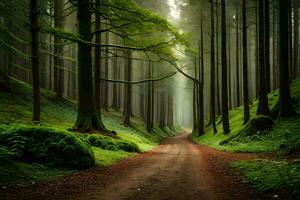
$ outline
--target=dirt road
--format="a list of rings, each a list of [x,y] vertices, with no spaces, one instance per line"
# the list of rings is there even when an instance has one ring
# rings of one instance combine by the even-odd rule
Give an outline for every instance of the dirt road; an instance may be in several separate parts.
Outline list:
[[[244,154],[236,154],[219,152],[212,149],[195,144],[189,140],[186,134],[167,139],[158,147],[150,152],[124,160],[110,167],[102,169],[92,169],[67,176],[50,182],[38,184],[24,188],[10,189],[4,192],[0,190],[0,199],[6,200],[11,199],[34,200],[38,199],[47,200],[67,199],[78,200],[117,200],[121,199],[132,200],[193,200],[226,199],[230,200],[249,199],[272,199],[272,194],[267,195],[258,193],[252,188],[247,185],[242,183],[236,172],[226,165],[229,161],[243,159],[255,159],[256,155]]]

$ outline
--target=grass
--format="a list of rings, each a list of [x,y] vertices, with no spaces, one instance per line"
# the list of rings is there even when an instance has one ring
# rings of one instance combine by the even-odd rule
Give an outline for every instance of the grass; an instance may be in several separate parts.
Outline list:
[[[275,191],[279,189],[283,189],[287,190],[293,194],[295,198],[300,199],[300,159],[292,162],[280,161],[258,160],[254,162],[252,161],[240,161],[232,163],[232,167],[233,167],[241,171],[244,181],[255,185],[258,190],[262,191]]]
[[[97,139],[96,143],[91,142],[88,135],[69,132],[68,129],[72,127],[76,118],[76,102],[66,99],[58,99],[53,92],[51,92],[41,89],[41,127],[32,125],[32,89],[29,85],[11,78],[10,84],[12,89],[11,93],[0,91],[0,135],[17,135],[17,138],[24,137],[31,140],[33,137],[37,145],[33,146],[26,146],[22,149],[23,141],[13,140],[15,146],[21,145],[21,155],[29,148],[34,155],[43,155],[46,159],[50,156],[47,145],[41,141],[55,139],[55,141],[50,142],[58,145],[52,145],[57,151],[61,158],[65,158],[64,147],[67,145],[64,138],[71,138],[81,144],[81,148],[85,148],[90,149],[91,154],[94,159],[97,166],[107,166],[127,157],[135,155],[138,152],[144,152],[156,147],[163,138],[168,136],[173,133],[163,131],[157,128],[150,134],[146,132],[144,122],[138,118],[134,117],[132,119],[133,127],[126,127],[122,126],[122,122],[123,118],[121,114],[113,111],[103,113],[102,119],[107,128],[116,132],[119,139],[115,139],[108,137],[94,134]],[[63,169],[66,167],[63,162],[52,165],[41,161],[38,156],[29,156],[33,159],[28,160],[20,156],[15,156],[12,145],[7,145],[9,137],[5,140],[0,138],[0,174],[7,174],[0,177],[0,184],[9,185],[13,183],[29,183],[47,179],[73,172],[77,168]],[[65,151],[71,157],[74,147],[67,148],[71,151]],[[1,162],[6,158],[10,166],[16,166],[11,168],[6,166],[5,162]],[[73,160],[77,160],[76,155]],[[57,137],[51,137],[55,134]],[[46,133],[47,137],[43,138]]]
[[[94,147],[93,146],[93,150],[96,158],[96,166],[108,166],[118,161],[128,157],[136,155],[136,153],[121,151],[114,151],[104,150],[100,148]]]
[[[230,112],[230,121],[231,133],[228,135],[224,135],[222,129],[222,124],[217,126],[218,131],[215,135],[211,129],[204,135],[200,137],[196,137],[195,135],[191,136],[195,142],[209,146],[219,150],[225,151],[236,152],[267,152],[279,150],[281,146],[293,143],[293,144],[297,149],[296,145],[300,144],[296,142],[299,141],[300,137],[299,133],[300,131],[300,118],[296,117],[275,121],[275,125],[270,131],[258,134],[254,134],[250,137],[247,136],[242,138],[237,142],[222,145],[222,142],[228,140],[228,138],[238,134],[242,131],[244,127],[243,122],[243,106],[231,111]],[[295,103],[295,108],[297,112],[300,112],[300,79],[293,82],[291,87],[292,95],[294,99]],[[278,90],[269,93],[269,104],[271,109],[275,105],[278,100]],[[255,100],[250,107],[251,117],[256,116],[256,113],[258,102],[259,101]]]
[[[51,168],[41,164],[18,162],[11,162],[9,163],[0,165],[0,184],[2,187],[6,187],[12,185],[24,185],[33,184],[37,182],[46,181],[75,172],[74,170],[59,168],[61,169],[55,168]]]
[[[287,190],[293,194],[296,198],[300,199],[300,164],[299,160],[284,160],[285,156],[295,153],[300,149],[300,117],[295,117],[276,120],[272,129],[264,131],[256,131],[253,133],[247,133],[232,141],[231,138],[235,138],[245,130],[249,131],[255,129],[245,129],[243,122],[243,106],[234,110],[230,111],[230,119],[231,133],[225,136],[222,132],[222,124],[218,125],[218,133],[214,134],[211,130],[201,137],[191,136],[195,142],[209,146],[219,150],[233,152],[250,152],[254,153],[263,152],[272,152],[275,157],[268,160],[244,161],[237,161],[231,164],[232,166],[240,171],[244,181],[254,185],[258,190],[265,191]],[[300,79],[294,81],[291,87],[291,91],[296,111],[300,114]],[[269,102],[270,108],[274,107],[278,101],[278,90],[269,93]],[[256,99],[250,107],[252,119],[256,114],[258,102]]]

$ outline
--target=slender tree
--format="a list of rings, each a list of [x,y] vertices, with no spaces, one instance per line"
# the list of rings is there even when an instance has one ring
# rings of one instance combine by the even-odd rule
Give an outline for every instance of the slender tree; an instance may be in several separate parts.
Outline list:
[[[259,101],[257,113],[259,115],[269,115],[270,113],[266,88],[266,83],[265,78],[266,80],[265,72],[266,74],[265,65],[265,36],[264,9],[264,1],[260,0],[258,0],[259,29]]]
[[[270,4],[269,0],[264,0],[264,7],[265,13],[264,11],[265,18],[264,16],[265,28],[265,34],[264,38],[265,44],[265,75],[266,87],[266,91],[268,94],[271,90],[270,83],[271,83],[270,60]]]
[[[235,106],[239,107],[241,104],[240,99],[240,54],[239,50],[240,44],[240,33],[239,28],[240,30],[239,23],[239,2],[236,2],[236,101],[237,105]]]
[[[279,94],[280,108],[279,117],[290,117],[295,115],[296,113],[293,107],[291,98],[290,89],[289,82],[290,84],[289,77],[289,52],[290,54],[288,42],[289,38],[288,26],[289,14],[289,8],[288,8],[290,1],[288,4],[286,0],[280,0],[279,3],[279,13],[280,21],[279,25],[280,33],[280,64],[279,69],[280,73],[279,77],[280,79]]]
[[[228,101],[228,89],[227,70],[227,45],[226,18],[226,4],[225,0],[221,0],[221,13],[222,19],[221,24],[222,36],[221,40],[222,46],[222,112],[223,126],[223,130],[224,134],[228,134],[230,132],[229,121]]]
[[[248,47],[247,42],[248,44],[247,31],[247,15],[246,0],[242,0],[242,21],[243,39],[243,91],[244,99],[243,97],[244,103],[243,101],[244,107],[244,124],[245,124],[249,121],[250,117],[249,104],[249,100],[248,81]]]
[[[203,135],[205,131],[204,128],[204,49],[203,30],[203,21],[202,10],[201,12],[200,33],[201,35],[200,34],[199,55],[199,80],[200,82],[198,88],[199,86],[198,98],[199,102],[198,123],[198,136]]]
[[[39,60],[40,59],[39,52],[39,25],[38,20],[39,10],[38,1],[36,0],[30,0],[30,17],[31,25],[30,24],[31,31],[31,54],[32,76],[33,82],[32,80],[33,86],[33,122],[36,123],[40,123],[40,114],[41,110],[40,99],[40,81]]]
[[[55,44],[54,51],[55,56],[54,57],[54,87],[57,97],[62,98],[63,94],[64,86],[64,68],[63,53],[64,49],[62,44],[61,46],[62,40],[59,36],[54,35],[54,40]],[[54,27],[60,30],[63,30],[64,26],[64,2],[61,0],[55,0],[54,5]]]
[[[131,85],[129,82],[131,81],[132,65],[132,53],[129,49],[128,51],[128,62],[126,66],[125,73],[125,80],[129,83],[126,83],[125,88],[126,95],[125,96],[126,98],[124,102],[125,102],[124,109],[124,120],[123,124],[126,126],[131,126],[131,122],[132,106],[132,101],[131,103],[132,95],[132,90]]]
[[[210,122],[212,125],[214,133],[217,133],[216,122],[216,112],[215,95],[215,44],[214,40],[215,30],[214,25],[215,27],[214,18],[214,4],[213,0],[211,0],[211,64],[210,89]]]

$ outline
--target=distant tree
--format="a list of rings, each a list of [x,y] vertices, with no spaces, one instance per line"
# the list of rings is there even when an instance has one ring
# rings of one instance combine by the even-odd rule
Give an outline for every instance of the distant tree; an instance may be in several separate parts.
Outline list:
[[[289,70],[289,43],[288,45],[289,35],[288,23],[289,17],[288,19],[289,13],[289,7],[288,7],[290,2],[287,3],[287,0],[280,0],[279,3],[279,16],[280,20],[279,24],[280,34],[280,54],[279,79],[280,77],[279,94],[280,108],[279,117],[290,117],[295,115],[296,113],[293,107],[291,97],[290,91]]]
[[[221,19],[222,17],[221,26],[222,36],[221,40],[222,46],[222,114],[223,126],[223,130],[224,134],[226,134],[230,133],[229,118],[228,98],[228,89],[227,70],[227,40],[226,21],[226,2],[225,0],[221,0]]]

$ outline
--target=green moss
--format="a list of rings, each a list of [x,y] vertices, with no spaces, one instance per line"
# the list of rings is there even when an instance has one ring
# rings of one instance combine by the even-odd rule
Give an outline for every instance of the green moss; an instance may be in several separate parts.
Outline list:
[[[50,168],[41,164],[37,164],[33,163],[30,164],[22,162],[11,161],[8,163],[4,164],[0,164],[0,182],[1,186],[5,186],[14,185],[18,184],[25,185],[31,184],[37,182],[50,180],[57,177],[66,175],[71,173],[75,171],[73,171],[68,169],[62,169]]]
[[[94,147],[93,146],[93,150],[95,155],[96,161],[96,165],[99,166],[107,166],[112,164],[120,160],[121,160],[130,156],[136,155],[136,153],[127,152],[123,151],[116,151],[104,150],[100,148]]]
[[[264,120],[267,120],[269,124],[268,127],[271,127],[272,122],[270,118],[261,120],[261,117],[257,118],[256,113],[258,101],[254,100],[250,107],[251,116],[253,117],[252,124],[243,125],[243,107],[236,108],[235,110],[230,111],[230,123],[231,133],[225,136],[222,132],[222,124],[217,126],[218,134],[214,134],[211,129],[204,135],[200,137],[192,136],[193,140],[198,143],[210,146],[219,150],[235,152],[264,152],[280,150],[282,145],[290,146],[292,145],[294,149],[300,148],[300,144],[295,141],[300,141],[300,134],[299,136],[300,128],[299,117],[295,117],[287,119],[283,119],[274,122],[273,128],[266,132],[262,131],[257,131],[254,124],[260,124],[264,126]],[[291,87],[291,91],[295,104],[296,111],[300,113],[300,79],[294,81]],[[269,105],[276,110],[276,106],[279,97],[277,89],[269,94]],[[242,135],[245,137],[239,137],[239,134],[247,129],[247,133]],[[233,142],[235,138],[239,138],[237,141]]]
[[[295,197],[299,197],[300,193],[300,160],[295,161],[291,163],[286,162],[272,161],[263,160],[259,160],[254,162],[243,161],[235,162],[231,165],[235,168],[240,170],[245,181],[250,183],[257,187],[259,190],[264,191],[272,190],[272,191],[280,189],[286,189],[292,191]]]
[[[13,127],[0,126],[0,130],[5,130],[5,132],[0,132],[0,146],[6,147],[17,155],[15,159],[24,161],[29,162],[33,162],[46,164],[51,166],[72,168],[73,169],[81,169],[88,168],[94,166],[95,162],[94,156],[92,151],[89,145],[80,138],[71,133],[63,132],[58,132],[52,129],[41,128],[21,126]]]

